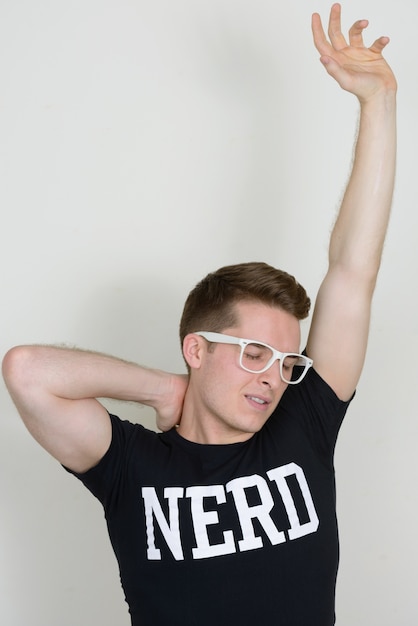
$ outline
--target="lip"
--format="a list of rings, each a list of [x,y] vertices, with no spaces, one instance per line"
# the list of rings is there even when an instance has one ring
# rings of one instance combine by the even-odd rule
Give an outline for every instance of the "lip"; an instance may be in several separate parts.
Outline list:
[[[245,394],[245,397],[250,406],[258,410],[263,411],[269,408],[271,404],[271,400],[269,398],[262,396],[258,394]]]

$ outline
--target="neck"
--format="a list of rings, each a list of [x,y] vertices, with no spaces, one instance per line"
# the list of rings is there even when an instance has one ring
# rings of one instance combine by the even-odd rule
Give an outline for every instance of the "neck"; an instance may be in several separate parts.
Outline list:
[[[191,383],[190,383],[185,396],[181,421],[177,431],[179,435],[188,440],[195,443],[210,445],[224,445],[243,442],[251,438],[253,433],[242,432],[231,428],[227,428],[218,417],[218,419],[204,408]]]

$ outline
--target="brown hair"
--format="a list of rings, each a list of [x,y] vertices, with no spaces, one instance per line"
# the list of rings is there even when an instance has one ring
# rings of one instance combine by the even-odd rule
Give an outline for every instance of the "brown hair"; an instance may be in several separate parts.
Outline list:
[[[202,330],[220,332],[226,328],[234,326],[237,322],[234,306],[237,302],[246,301],[257,301],[280,308],[293,315],[299,320],[306,318],[309,312],[310,300],[304,288],[288,273],[261,262],[250,262],[223,267],[203,278],[190,293],[185,304],[180,324],[180,335],[181,343],[187,334]]]

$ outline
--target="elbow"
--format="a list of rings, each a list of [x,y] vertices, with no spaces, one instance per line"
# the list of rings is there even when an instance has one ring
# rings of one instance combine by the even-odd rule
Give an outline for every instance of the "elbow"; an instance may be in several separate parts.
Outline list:
[[[335,264],[328,269],[326,282],[334,287],[336,293],[340,293],[340,297],[346,300],[350,298],[354,300],[369,301],[373,298],[378,273],[362,266],[357,267],[352,264],[349,268],[343,264]]]
[[[2,362],[2,374],[7,387],[12,396],[20,390],[28,387],[30,381],[33,377],[33,373],[36,366],[36,354],[37,348],[30,346],[17,346],[10,349],[5,355]]]
[[[380,267],[380,258],[369,256],[367,259],[360,255],[354,256],[343,256],[339,258],[334,258],[330,257],[329,262],[329,272],[339,277],[345,283],[356,286],[356,288],[363,289],[373,294],[375,288]]]
[[[360,284],[369,285],[371,289],[374,289],[380,268],[382,256],[382,246],[377,246],[372,238],[370,240],[356,246],[343,244],[330,246],[329,257],[329,269],[334,270],[359,282]]]

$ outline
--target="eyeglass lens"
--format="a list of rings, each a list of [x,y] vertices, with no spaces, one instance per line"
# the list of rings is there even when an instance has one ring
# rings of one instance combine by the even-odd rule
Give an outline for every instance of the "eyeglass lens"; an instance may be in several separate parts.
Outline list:
[[[274,354],[270,348],[256,343],[248,343],[245,347],[242,353],[242,365],[249,370],[254,372],[258,372],[265,368],[272,360]],[[287,355],[283,360],[281,364],[281,372],[283,379],[287,382],[296,382],[302,377],[307,365],[303,356],[291,355]]]

